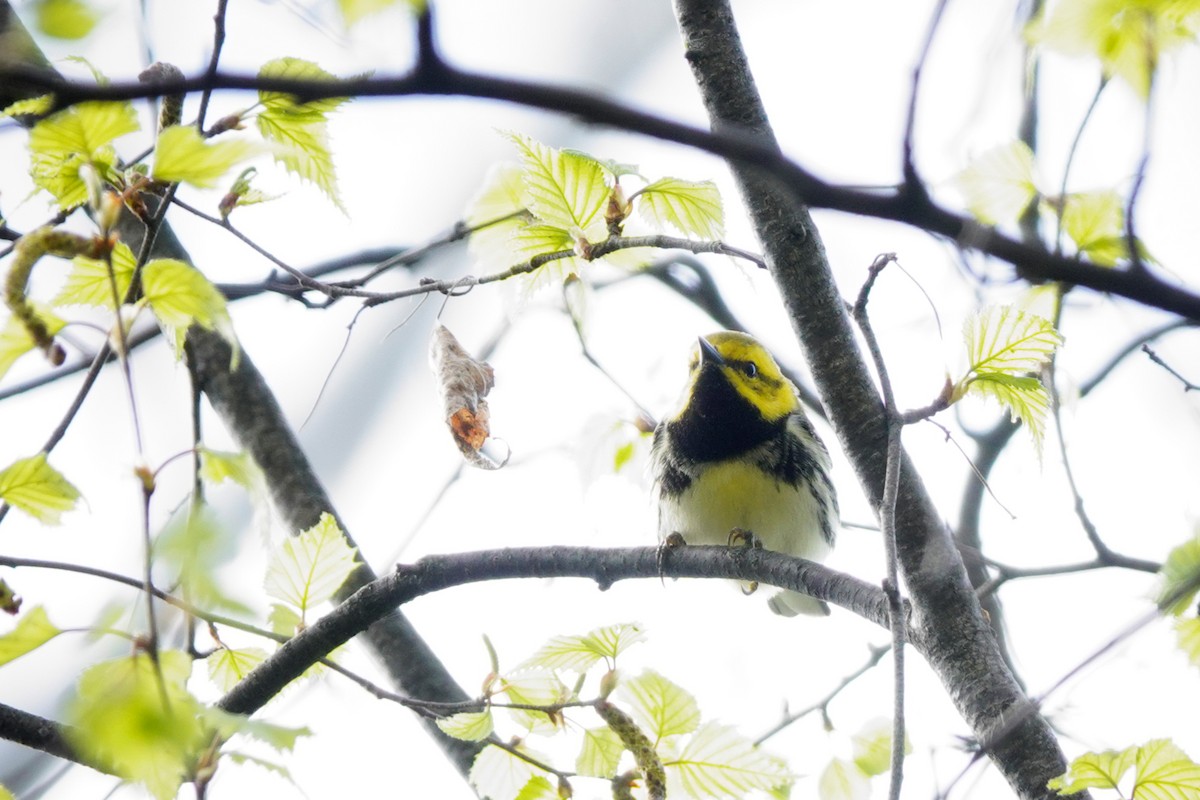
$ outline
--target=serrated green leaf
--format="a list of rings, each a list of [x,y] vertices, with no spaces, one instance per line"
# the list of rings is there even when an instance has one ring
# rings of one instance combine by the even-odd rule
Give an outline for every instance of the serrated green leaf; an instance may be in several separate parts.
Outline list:
[[[174,342],[177,358],[182,354],[183,339],[187,329],[192,323],[208,330],[215,330],[232,345],[235,367],[239,350],[224,296],[203,274],[185,262],[173,259],[155,259],[145,265],[142,274],[143,302],[147,303],[167,335]]]
[[[210,679],[222,693],[227,693],[251,671],[268,657],[267,651],[257,647],[235,649],[222,647],[205,659]]]
[[[1077,250],[1095,263],[1113,267],[1119,261],[1128,259],[1129,255],[1125,234],[1125,213],[1121,197],[1113,190],[1071,194],[1066,198],[1061,219],[1062,229],[1075,245]]]
[[[76,40],[86,37],[94,29],[99,17],[93,6],[81,0],[38,0],[34,7],[37,27],[46,34],[59,39]]]
[[[62,513],[74,509],[81,493],[47,462],[46,452],[39,452],[33,456],[19,459],[0,472],[0,499],[46,524],[57,525],[60,521]]]
[[[296,120],[306,118],[323,122],[327,120],[327,114],[349,101],[351,97],[333,97],[317,99],[301,103],[292,95],[286,93],[269,91],[259,91],[259,103],[273,115],[286,115]],[[323,69],[314,62],[292,57],[283,57],[268,62],[261,67],[258,74],[259,78],[284,78],[302,81],[324,81],[332,83],[338,80],[336,76]]]
[[[1195,763],[1177,746],[1168,739],[1149,741],[1137,750],[1134,778],[1133,800],[1173,800],[1200,797],[1200,764]]]
[[[512,704],[553,707],[572,699],[570,689],[552,672],[541,670],[531,670],[503,678],[500,690]],[[552,734],[559,730],[562,720],[561,713],[557,711],[549,712],[525,709],[508,709],[515,722],[531,733]]]
[[[464,217],[465,223],[471,227],[485,226],[471,232],[468,245],[472,256],[484,272],[498,272],[522,260],[516,253],[512,238],[513,234],[531,220],[526,210],[529,204],[521,165],[514,162],[505,162],[491,166],[480,189],[468,205]]]
[[[1163,54],[1194,41],[1197,33],[1197,4],[1192,0],[1165,3],[1160,0],[1062,0],[1052,5],[1048,14],[1032,34],[1035,41],[1045,47],[1071,56],[1087,56],[1099,59],[1105,76],[1118,76],[1134,89],[1143,100],[1149,97],[1151,78]]]
[[[51,302],[54,306],[83,305],[114,310],[112,279],[110,279],[108,261],[77,255],[72,261],[72,267],[62,288]],[[112,270],[118,298],[125,299],[136,265],[136,259],[130,248],[123,242],[117,242],[111,253]]]
[[[584,776],[611,779],[616,775],[620,760],[625,748],[618,735],[608,726],[584,730],[581,749],[576,761],[576,772]]]
[[[74,106],[37,122],[30,131],[31,175],[36,185],[52,194],[61,208],[70,208],[88,200],[88,189],[79,169],[88,164],[104,179],[114,172],[116,156],[109,143],[120,136],[136,131],[140,127],[133,106],[126,102],[89,101]]]
[[[340,196],[335,168],[324,123],[290,119],[284,116],[272,115],[265,112],[258,116],[256,121],[260,132],[265,139],[285,146],[273,151],[274,160],[290,172],[315,185],[345,214],[346,209]]]
[[[200,448],[201,461],[200,474],[202,479],[217,486],[227,480],[231,480],[246,489],[255,489],[263,479],[261,471],[251,455],[246,452],[236,452],[212,450],[207,448]]]
[[[609,193],[603,168],[593,158],[551,148],[525,136],[510,133],[510,137],[520,152],[531,213],[545,224],[563,230],[570,239],[580,235],[597,241],[607,237],[603,212]]]
[[[543,667],[549,669],[568,669],[583,673],[601,659],[612,660],[631,645],[645,640],[645,635],[640,625],[633,623],[623,623],[596,629],[583,636],[561,636],[552,638],[520,667],[522,668]]]
[[[964,336],[969,362],[968,373],[996,373],[1015,376],[1037,371],[1050,360],[1056,348],[1062,344],[1062,338],[1049,321],[1036,315],[1021,311],[1012,306],[987,306],[964,323]]]
[[[981,373],[973,377],[968,386],[968,393],[995,400],[1008,410],[1013,420],[1023,422],[1032,437],[1040,458],[1045,435],[1045,425],[1049,410],[1049,396],[1039,379],[1030,376],[1018,377],[994,373]]]
[[[870,779],[856,764],[839,758],[834,758],[825,767],[818,780],[818,799],[823,800],[869,800],[871,793]]]
[[[668,781],[668,797],[686,796],[693,798],[740,796],[753,789],[766,790],[788,783],[793,779],[786,767],[780,760],[761,750],[731,727],[709,722],[696,731],[676,758],[664,762]]]
[[[469,781],[481,797],[486,797],[492,800],[515,800],[531,779],[544,773],[525,760],[493,745],[488,745],[477,755],[469,773]]]
[[[1018,140],[992,148],[973,160],[953,180],[965,199],[968,211],[982,223],[988,225],[1012,222],[1019,218],[1037,194],[1034,172],[1034,155],[1026,144]]]
[[[1191,617],[1184,619],[1177,619],[1174,624],[1177,635],[1180,649],[1185,653],[1192,665],[1200,667],[1200,617]]]
[[[1185,612],[1193,603],[1200,588],[1200,534],[1172,549],[1160,570],[1161,585],[1157,601],[1163,613],[1173,614],[1177,616]]]
[[[36,606],[23,614],[14,629],[0,637],[0,665],[6,664],[36,649],[63,632],[50,621],[44,607]]]
[[[257,143],[240,139],[208,141],[194,127],[177,125],[165,128],[159,133],[156,143],[152,177],[166,183],[182,182],[203,188],[211,187],[238,163],[261,153],[262,149]]]
[[[206,707],[203,712],[203,719],[217,733],[223,738],[241,735],[266,744],[278,752],[288,752],[293,751],[299,738],[312,735],[311,729],[304,727],[293,727],[280,725],[238,714],[233,714],[216,707]]]
[[[481,741],[489,737],[494,730],[494,723],[492,714],[490,710],[475,712],[463,712],[436,719],[437,726],[446,734],[456,739],[468,741]]]
[[[53,104],[53,95],[48,94],[16,101],[3,109],[0,114],[13,117],[24,115],[42,115],[49,111]]]
[[[128,780],[143,784],[158,800],[169,800],[174,797],[188,771],[211,739],[199,717],[202,707],[186,690],[185,685],[191,669],[191,658],[185,652],[159,651],[157,667],[145,653],[95,664],[80,677],[75,698],[69,704],[67,716],[70,725],[65,731],[73,747],[86,758],[111,766],[115,773]]]
[[[345,538],[335,519],[329,513],[323,513],[318,523],[298,536],[287,539],[274,552],[269,561],[266,583],[266,590],[270,596],[291,605],[303,614],[314,606],[331,598],[357,566],[356,551],[347,545]]]
[[[629,706],[631,715],[653,740],[658,741],[665,737],[695,731],[700,721],[700,712],[694,697],[677,685],[653,670],[647,670],[638,676],[621,684],[616,695]]]
[[[304,621],[300,613],[292,606],[281,603],[272,603],[268,616],[268,627],[274,633],[284,636],[294,636],[299,630]]]
[[[723,211],[720,195],[715,184],[710,181],[691,182],[673,178],[663,178],[644,187],[636,196],[636,209],[657,230],[673,228],[685,236],[709,240],[719,240],[724,236]]]
[[[35,344],[26,327],[15,317],[10,315],[6,318],[3,326],[0,330],[0,377],[3,377],[18,359],[35,348]],[[37,303],[33,303],[38,318],[45,324],[48,333],[52,336],[58,333],[65,325],[65,321]]]
[[[556,787],[545,775],[536,775],[526,784],[516,796],[515,800],[563,800]]]

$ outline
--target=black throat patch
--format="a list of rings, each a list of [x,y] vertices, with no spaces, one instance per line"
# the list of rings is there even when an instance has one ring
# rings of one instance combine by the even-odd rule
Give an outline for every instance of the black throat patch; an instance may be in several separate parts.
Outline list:
[[[667,423],[667,428],[676,453],[685,459],[697,462],[717,461],[740,455],[761,444],[777,434],[786,424],[786,416],[772,424],[765,420],[757,409],[732,386],[716,364],[702,364],[687,408],[678,418]]]

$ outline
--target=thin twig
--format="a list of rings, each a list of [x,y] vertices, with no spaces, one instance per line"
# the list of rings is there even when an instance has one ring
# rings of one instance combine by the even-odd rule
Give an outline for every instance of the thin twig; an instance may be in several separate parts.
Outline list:
[[[1182,383],[1184,388],[1184,392],[1200,389],[1200,385],[1194,383],[1187,379],[1163,360],[1159,355],[1146,344],[1143,344],[1140,349],[1149,357],[1151,361],[1160,366]]]

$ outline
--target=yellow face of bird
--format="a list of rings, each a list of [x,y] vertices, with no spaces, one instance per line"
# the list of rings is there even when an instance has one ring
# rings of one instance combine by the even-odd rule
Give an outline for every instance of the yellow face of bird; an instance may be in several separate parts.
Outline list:
[[[685,396],[690,397],[703,363],[718,369],[732,387],[758,410],[766,421],[774,422],[796,411],[801,407],[795,387],[783,374],[770,353],[756,340],[747,334],[731,331],[722,331],[702,337],[711,346],[717,357],[703,352],[700,342],[693,346],[689,364],[690,378]]]

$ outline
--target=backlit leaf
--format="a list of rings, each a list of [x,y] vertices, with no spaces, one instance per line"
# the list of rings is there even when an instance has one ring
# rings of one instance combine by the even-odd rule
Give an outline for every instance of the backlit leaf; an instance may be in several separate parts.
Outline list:
[[[569,669],[578,672],[585,671],[602,659],[614,660],[622,652],[632,645],[645,640],[645,635],[641,626],[635,623],[626,623],[598,628],[582,636],[559,636],[553,638],[524,663],[522,667],[542,667],[550,669]]]
[[[208,142],[194,127],[177,125],[166,128],[159,133],[156,143],[152,176],[157,180],[165,182],[184,182],[203,188],[211,187],[237,164],[262,152],[262,148],[257,143],[241,139],[221,139]]]
[[[63,632],[50,621],[44,607],[36,606],[23,614],[14,629],[0,637],[0,665],[6,664],[38,648]]]
[[[1012,222],[1019,218],[1037,193],[1034,175],[1034,155],[1025,143],[1016,140],[1011,143],[994,147],[976,158],[955,177],[955,183],[965,199],[968,211],[982,223],[990,225]]]
[[[201,461],[200,474],[201,478],[215,485],[231,480],[246,489],[256,489],[262,480],[261,471],[251,455],[246,452],[217,451],[206,448],[200,448]]]
[[[1133,800],[1173,800],[1200,797],[1200,765],[1191,760],[1184,751],[1169,740],[1161,739],[1148,742],[1137,750],[1134,778]]]
[[[1179,646],[1194,666],[1200,667],[1200,618],[1196,617],[1176,620],[1175,627],[1178,638]]]
[[[890,771],[893,729],[891,719],[879,718],[865,724],[861,730],[851,737],[853,763],[866,775],[871,776],[881,775]],[[905,741],[905,754],[911,752],[911,743]]]
[[[556,706],[571,699],[571,691],[552,671],[533,670],[507,676],[503,679],[501,691],[512,704],[549,707]],[[541,711],[529,709],[509,709],[510,714],[516,723],[532,733],[553,734],[559,730],[562,720],[561,713],[557,711]]]
[[[338,7],[347,26],[351,26],[366,17],[393,6],[400,5],[407,5],[419,14],[424,5],[423,0],[338,0]]]
[[[479,191],[468,205],[463,221],[470,227],[484,226],[470,233],[469,250],[484,272],[497,272],[523,260],[518,254],[512,239],[514,233],[529,222],[530,216],[526,210],[529,204],[522,166],[514,162],[504,162],[491,166]]]
[[[1191,607],[1200,588],[1200,534],[1172,549],[1160,570],[1161,587],[1158,594],[1158,602],[1164,613],[1179,615]]]
[[[964,326],[964,336],[969,362],[968,373],[997,373],[1014,376],[1037,371],[1048,362],[1057,347],[1062,344],[1062,338],[1049,321],[1036,315],[1021,311],[1012,306],[988,306],[969,319]]]
[[[288,603],[303,614],[314,606],[331,598],[357,566],[356,551],[347,545],[345,538],[335,519],[329,513],[323,513],[318,523],[298,536],[286,539],[270,556],[265,588],[270,596]]]
[[[1048,788],[1063,794],[1074,794],[1086,789],[1095,788],[1114,789],[1135,762],[1140,748],[1133,746],[1121,751],[1106,751],[1098,753],[1088,753],[1073,760],[1069,765],[1066,773],[1049,781]]]
[[[658,230],[673,228],[685,236],[710,240],[719,240],[724,236],[722,202],[716,186],[712,181],[691,182],[673,178],[664,178],[648,184],[636,194],[637,211]]]
[[[481,741],[490,736],[494,729],[493,717],[490,710],[475,712],[462,712],[446,717],[436,718],[436,724],[444,733],[457,739],[468,741]]]
[[[237,649],[220,648],[205,659],[210,678],[221,692],[227,693],[252,670],[266,659],[269,654],[264,649],[255,647]]]
[[[72,267],[63,286],[52,302],[54,306],[84,305],[114,310],[113,291],[113,279],[115,279],[117,296],[123,300],[127,293],[136,267],[136,259],[130,248],[123,242],[117,241],[111,253],[112,275],[110,279],[108,262],[79,255],[72,259]]]
[[[625,747],[617,733],[607,726],[584,730],[581,749],[576,761],[576,770],[580,775],[610,779],[615,776]]]
[[[1016,377],[998,373],[979,373],[969,383],[967,393],[995,400],[1008,410],[1012,419],[1024,423],[1033,438],[1034,443],[1040,455],[1045,434],[1045,423],[1049,410],[1049,396],[1038,378],[1030,376]]]
[[[293,727],[280,725],[238,714],[233,714],[216,707],[208,707],[203,710],[203,719],[213,730],[224,738],[240,735],[267,744],[278,752],[290,752],[294,749],[299,738],[312,735],[312,731],[306,727]]]
[[[26,327],[15,316],[9,315],[0,329],[0,377],[2,377],[20,357],[32,350],[37,346]],[[45,325],[50,336],[57,334],[65,325],[65,321],[48,310],[34,302],[35,312]]]
[[[790,782],[794,779],[781,760],[765,752],[730,727],[709,721],[695,732],[676,759],[664,760],[668,782],[668,797],[717,798],[740,796],[753,789],[766,791]]]
[[[493,745],[487,745],[476,757],[469,774],[469,781],[481,797],[486,797],[492,800],[514,800],[531,779],[544,773],[525,760]]]
[[[224,296],[202,273],[183,261],[172,259],[155,259],[146,264],[142,273],[143,301],[148,304],[162,327],[174,341],[177,355],[181,354],[184,333],[193,324],[209,330],[216,330],[233,346],[235,363],[238,349]]]
[[[211,508],[207,505],[189,506],[182,508],[169,522],[154,542],[154,554],[174,583],[181,587],[184,596],[191,602],[205,608],[244,611],[246,607],[230,595],[219,581],[219,568],[233,558],[237,551],[238,531],[220,524]]]
[[[80,496],[79,491],[56,470],[48,464],[46,452],[39,452],[33,456],[17,460],[0,472],[0,499],[44,523],[54,525],[59,523],[63,512],[71,510],[75,507]]]
[[[834,757],[825,767],[818,780],[818,799],[823,800],[868,800],[871,795],[870,779],[855,763]]]
[[[72,207],[88,201],[88,188],[80,172],[81,166],[90,165],[101,178],[110,175],[116,162],[115,152],[108,144],[117,138],[140,128],[133,106],[126,102],[89,101],[75,105],[37,122],[30,131],[31,175],[36,185],[52,194],[62,208]]]
[[[693,732],[700,723],[700,712],[694,697],[674,683],[653,670],[647,670],[638,676],[621,684],[616,695],[629,706],[631,715],[653,740],[660,740],[664,737]]]
[[[517,795],[515,800],[563,800],[557,788],[545,775],[537,775],[530,779]]]
[[[50,36],[67,40],[76,40],[86,37],[93,29],[98,20],[98,15],[94,7],[81,0],[40,0],[34,6],[37,27]]]
[[[523,136],[511,133],[510,137],[520,152],[529,202],[529,210],[542,222],[565,231],[568,238],[582,235],[592,240],[600,240],[607,237],[603,212],[609,193],[604,170],[594,159],[580,154],[555,149]]]

